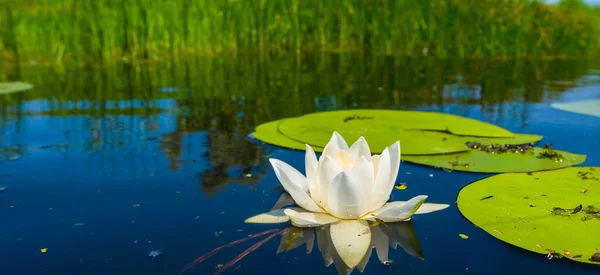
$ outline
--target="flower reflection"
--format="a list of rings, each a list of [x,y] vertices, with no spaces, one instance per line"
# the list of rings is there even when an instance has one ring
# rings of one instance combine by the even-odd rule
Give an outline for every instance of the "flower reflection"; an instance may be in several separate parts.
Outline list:
[[[424,256],[420,246],[411,222],[388,223],[370,223],[371,229],[369,249],[365,255],[356,267],[360,273],[364,271],[374,250],[377,255],[378,260],[383,264],[387,265],[391,264],[388,254],[389,248],[396,249],[400,247],[410,255],[423,260]],[[315,241],[324,261],[324,265],[328,267],[333,263],[339,274],[349,274],[355,269],[346,265],[338,253],[334,246],[330,231],[331,225],[327,225],[316,228],[303,228],[291,226],[282,234],[277,252],[277,254],[293,250],[305,244],[307,253],[310,254],[313,250]]]

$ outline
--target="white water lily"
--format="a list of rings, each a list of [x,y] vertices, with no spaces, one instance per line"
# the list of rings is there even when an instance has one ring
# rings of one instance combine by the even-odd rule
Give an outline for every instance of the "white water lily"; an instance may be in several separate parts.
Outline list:
[[[298,207],[283,209],[274,209],[270,212],[251,217],[245,222],[254,223],[281,223],[290,220],[295,227],[316,227],[330,224],[330,237],[340,257],[348,267],[353,268],[358,265],[369,249],[371,242],[371,230],[367,221],[376,221],[385,223],[407,221],[415,214],[429,213],[447,208],[450,205],[425,203],[427,196],[423,195],[417,196],[407,201],[388,202],[398,174],[400,163],[400,143],[396,142],[382,151],[381,155],[372,155],[367,141],[362,137],[349,147],[341,135],[334,131],[319,160],[312,148],[307,144],[305,162],[306,176],[288,164],[278,159],[269,159],[280,182],[292,198],[282,196],[277,204],[281,207],[292,204],[292,200]]]

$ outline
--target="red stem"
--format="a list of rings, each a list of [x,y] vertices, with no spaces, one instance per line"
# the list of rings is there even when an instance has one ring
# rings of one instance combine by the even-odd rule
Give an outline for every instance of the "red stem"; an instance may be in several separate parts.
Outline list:
[[[178,273],[178,275],[180,275],[192,268],[203,261],[214,255],[221,250],[235,245],[246,241],[250,239],[262,236],[274,232],[279,233],[281,232],[276,232],[282,230],[280,229],[271,229],[256,234],[250,235],[249,236],[232,242],[214,249],[211,251],[197,258],[191,263],[186,266],[183,270]]]
[[[241,253],[235,258],[233,259],[225,265],[220,269],[213,273],[212,275],[217,275],[226,270],[235,264],[250,253],[258,248],[262,245],[267,242],[271,239],[277,236],[282,234],[288,230],[286,229],[282,229],[284,230],[278,230],[280,231],[274,233],[262,240],[253,245]]]

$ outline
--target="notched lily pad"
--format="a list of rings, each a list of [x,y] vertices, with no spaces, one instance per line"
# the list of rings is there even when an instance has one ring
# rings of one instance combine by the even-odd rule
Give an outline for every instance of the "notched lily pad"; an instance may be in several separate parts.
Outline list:
[[[287,148],[301,150],[305,150],[305,143],[293,140],[282,134],[278,130],[279,124],[284,120],[278,120],[264,123],[256,127],[254,132],[252,134],[253,137],[266,143]],[[323,148],[313,146],[313,149],[318,152],[322,152]]]
[[[556,150],[534,147],[529,148],[529,149],[517,152],[513,151],[507,151],[502,153],[473,150],[463,153],[440,155],[408,156],[403,154],[402,159],[409,162],[442,168],[448,170],[489,173],[514,172],[528,172],[559,169],[576,165],[583,163],[586,159],[586,155],[575,154]]]
[[[20,92],[32,89],[33,88],[33,84],[28,83],[24,82],[0,82],[0,95],[5,94]]]
[[[565,258],[575,261],[592,264],[600,264],[591,260],[599,250],[598,232],[600,232],[600,201],[597,195],[600,191],[600,173],[597,167],[571,167],[557,170],[532,173],[509,173],[496,175],[473,183],[463,188],[458,195],[457,203],[460,211],[467,219],[493,236],[503,241],[530,251],[547,255],[548,259]],[[579,191],[585,188],[589,192],[584,194]]]
[[[539,141],[543,136],[523,134],[515,134],[496,126],[472,119],[440,113],[426,112],[381,110],[347,110],[343,111],[323,112],[269,122],[259,125],[253,134],[255,138],[269,144],[295,149],[304,150],[306,144],[311,145],[315,151],[320,152],[331,137],[331,132],[336,131],[349,140],[355,140],[362,136],[368,140],[370,148],[373,153],[380,153],[388,146],[398,140],[402,142],[402,155],[430,155],[463,152],[470,150],[465,143],[473,141],[485,144],[518,144],[533,143]]]
[[[410,111],[380,110],[341,110],[343,111],[320,112],[287,119],[281,122],[278,128],[279,132],[291,139],[312,145],[323,146],[329,141],[332,132],[336,131],[349,140],[356,140],[362,135],[368,140],[372,151],[378,153],[397,140],[401,140],[403,147],[403,154],[434,154],[458,152],[466,150],[464,143],[457,135],[464,135],[482,137],[497,137],[512,138],[516,136],[509,131],[494,125],[471,119],[442,113]]]

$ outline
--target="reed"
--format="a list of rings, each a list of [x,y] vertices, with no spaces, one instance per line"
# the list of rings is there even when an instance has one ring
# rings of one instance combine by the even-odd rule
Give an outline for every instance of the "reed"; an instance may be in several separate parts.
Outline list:
[[[0,5],[0,49],[7,61],[60,63],[65,62],[82,64],[123,60],[150,60],[173,56],[235,54],[249,51],[261,54],[318,50],[339,51],[368,49],[378,53],[400,56],[429,54],[441,57],[578,57],[597,52],[600,34],[597,13],[586,7],[573,9],[562,5],[552,6],[531,0],[367,0],[174,0],[166,1],[138,0],[26,0],[5,2]]]

